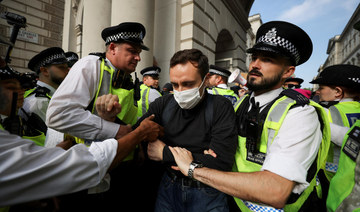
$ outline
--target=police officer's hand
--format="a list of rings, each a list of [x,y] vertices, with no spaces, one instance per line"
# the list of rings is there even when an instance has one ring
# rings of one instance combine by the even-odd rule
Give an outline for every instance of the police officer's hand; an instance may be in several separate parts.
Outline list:
[[[170,147],[169,145],[169,148],[173,155],[177,166],[173,166],[171,167],[175,170],[181,171],[185,176],[188,176],[188,172],[190,165],[190,164],[193,160],[192,153],[186,149],[185,148],[177,147]]]
[[[164,135],[164,131],[163,127],[151,120],[153,120],[155,116],[156,115],[152,115],[144,119],[136,129],[144,138],[143,140],[150,142],[155,141],[158,137],[162,137]]]
[[[97,98],[96,103],[95,102],[97,112],[100,117],[108,121],[114,122],[116,118],[116,115],[121,112],[121,106],[119,103],[119,99],[117,95],[110,94],[106,94]]]
[[[65,140],[57,144],[56,147],[59,147],[65,150],[66,150],[70,149],[73,145],[73,141],[68,139],[66,140]]]

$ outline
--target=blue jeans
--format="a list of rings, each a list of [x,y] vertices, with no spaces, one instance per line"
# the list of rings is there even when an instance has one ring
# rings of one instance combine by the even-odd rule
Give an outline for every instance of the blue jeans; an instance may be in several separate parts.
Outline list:
[[[227,200],[227,198],[225,194],[213,188],[208,186],[199,188],[183,185],[182,181],[178,180],[174,180],[169,177],[165,172],[160,183],[156,202],[155,207],[155,212],[201,212],[205,211],[218,212],[228,212],[229,210]]]

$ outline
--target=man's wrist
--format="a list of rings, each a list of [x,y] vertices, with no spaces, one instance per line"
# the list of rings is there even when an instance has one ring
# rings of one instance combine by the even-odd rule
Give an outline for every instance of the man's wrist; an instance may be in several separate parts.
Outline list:
[[[196,168],[202,168],[203,166],[203,164],[199,161],[192,161],[190,164],[188,171],[188,177],[192,179],[194,179],[194,172]]]

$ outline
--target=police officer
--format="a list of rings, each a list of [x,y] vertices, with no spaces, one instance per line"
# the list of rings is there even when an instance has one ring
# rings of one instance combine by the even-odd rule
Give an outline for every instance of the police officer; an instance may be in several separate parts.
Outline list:
[[[69,76],[63,82],[49,104],[47,119],[47,124],[53,128],[87,140],[99,140],[110,137],[120,137],[130,131],[132,127],[125,125],[135,123],[137,119],[137,108],[134,103],[134,91],[135,87],[130,74],[135,71],[137,64],[140,60],[140,54],[143,49],[148,50],[143,44],[143,39],[145,35],[145,28],[141,23],[125,22],[116,26],[105,28],[101,33],[106,45],[106,51],[102,56],[90,55],[82,58],[73,66]],[[100,118],[96,114],[103,111],[96,111],[95,104],[98,97],[107,94],[117,95],[119,99],[118,103],[121,105],[121,111],[117,116],[117,123],[113,123]],[[111,110],[115,110],[114,106]],[[113,111],[105,111],[109,113]]]
[[[35,83],[31,77],[30,79],[28,74],[20,73],[14,70],[5,64],[3,67],[0,67],[0,79],[2,86],[9,89],[13,91],[13,102],[11,103],[12,107],[8,107],[6,111],[2,111],[0,114],[0,125],[5,129],[11,133],[18,135],[26,139],[30,139],[38,145],[43,147],[45,140],[46,126],[39,116],[35,114],[31,114],[27,119],[21,117],[18,113],[19,109],[23,106],[24,100],[24,89],[22,84],[33,85],[34,87]]]
[[[247,86],[252,93],[243,97],[236,107],[236,112],[239,137],[239,144],[236,152],[234,172],[224,172],[189,165],[193,158],[186,149],[175,147],[171,149],[180,170],[186,177],[190,173],[193,178],[216,188],[234,197],[235,207],[231,207],[231,211],[274,211],[274,208],[282,208],[286,211],[313,210],[317,211],[325,209],[325,204],[321,205],[316,201],[316,174],[325,163],[327,151],[329,147],[329,125],[325,111],[320,105],[309,100],[294,90],[282,88],[283,82],[294,73],[295,67],[307,61],[312,54],[312,43],[310,38],[302,29],[288,22],[274,21],[263,24],[258,30],[256,37],[256,44],[246,51],[252,54],[247,79]],[[205,152],[218,157],[214,151],[210,150]]]
[[[319,88],[316,92],[320,99],[320,104],[324,106],[327,110],[330,122],[331,132],[331,144],[326,165],[326,170],[325,174],[329,181],[333,177],[337,170],[339,161],[340,151],[345,134],[348,130],[355,122],[358,119],[360,119],[360,102],[359,104],[360,96],[360,67],[353,65],[343,64],[326,67],[316,79],[310,82],[313,84],[319,84]]]
[[[359,194],[360,196],[359,184],[360,168],[359,170],[360,162],[360,120],[357,120],[352,127],[345,136],[341,146],[340,157],[339,161],[338,170],[335,175],[330,182],[330,186],[327,201],[327,207],[328,211],[357,211],[360,209],[359,202]]]
[[[65,55],[67,59],[68,63],[68,67],[71,68],[79,59],[78,53],[77,55],[75,52],[68,51],[70,52],[66,52]]]
[[[2,162],[0,177],[1,192],[0,199],[0,211],[9,211],[2,207],[8,205],[12,205],[42,199],[73,192],[95,186],[100,183],[102,179],[109,169],[115,168],[127,154],[132,150],[131,146],[134,146],[144,140],[153,141],[161,133],[161,127],[155,123],[151,121],[152,117],[141,123],[142,126],[125,136],[117,140],[113,139],[108,139],[103,142],[93,142],[89,149],[84,145],[80,144],[66,151],[60,148],[47,148],[41,147],[26,139],[22,138],[8,130],[7,126],[0,123],[0,159]],[[0,56],[0,113],[1,117],[10,117],[12,113],[16,113],[16,105],[20,105],[23,98],[22,91],[19,81],[23,76],[19,73],[5,66]],[[11,207],[11,211],[50,211],[49,204],[36,209],[32,208],[20,208],[19,205],[15,207]],[[15,125],[14,119],[9,122],[9,124]],[[15,96],[21,97],[18,99],[13,99]],[[39,206],[30,204],[26,206]]]
[[[283,86],[285,88],[293,88],[291,89],[295,88],[297,89],[301,88],[301,84],[302,84],[304,80],[300,78],[294,77],[289,77],[289,78],[285,80],[285,82]]]
[[[23,108],[20,113],[22,117],[26,119],[33,113],[34,113],[41,117],[41,120],[45,123],[47,109],[51,98],[55,91],[57,89],[68,73],[68,69],[67,60],[64,52],[61,48],[57,47],[52,47],[42,51],[29,60],[28,68],[38,74],[38,79],[36,87],[26,91],[24,96],[25,98]]]
[[[88,144],[92,140],[102,140],[108,138],[119,138],[125,135],[131,131],[131,125],[137,121],[137,108],[134,103],[139,99],[139,89],[134,83],[130,74],[135,71],[137,64],[141,60],[140,56],[141,50],[150,50],[142,43],[146,32],[143,24],[132,22],[125,22],[118,25],[105,28],[101,34],[106,46],[106,52],[100,56],[96,55],[89,55],[82,58],[74,64],[68,76],[60,86],[50,102],[47,115],[47,122],[48,126],[62,132],[64,132],[82,139],[77,141]],[[135,153],[135,149],[123,162],[119,168],[110,173],[111,177],[111,183],[110,190],[105,193],[106,199],[106,204],[110,207],[115,204],[118,205],[120,200],[123,208],[127,208],[141,206],[133,202],[139,197],[136,176],[138,172],[132,161]],[[104,99],[105,107],[96,108],[98,100],[104,96],[109,97]],[[116,117],[115,121],[109,119],[101,118],[115,113]],[[84,204],[89,204],[85,203],[87,198],[83,198]],[[112,101],[115,95],[117,101]],[[102,192],[109,187],[103,187]]]
[[[143,76],[143,84],[141,84],[140,89],[140,100],[138,100],[137,104],[138,108],[138,112],[137,114],[138,118],[142,117],[143,114],[145,114],[149,107],[149,105],[159,97],[161,97],[161,93],[157,90],[159,86],[158,84],[159,80],[159,74],[162,70],[158,67],[156,66],[152,66],[146,68],[141,71],[141,73]]]
[[[229,89],[227,85],[228,79],[231,74],[231,72],[223,68],[214,65],[210,65],[210,67],[209,71],[210,77],[208,81],[208,86],[211,87],[207,89],[208,93],[215,95],[221,95],[225,97],[230,100],[233,105],[239,100],[239,95],[235,94],[233,90]]]

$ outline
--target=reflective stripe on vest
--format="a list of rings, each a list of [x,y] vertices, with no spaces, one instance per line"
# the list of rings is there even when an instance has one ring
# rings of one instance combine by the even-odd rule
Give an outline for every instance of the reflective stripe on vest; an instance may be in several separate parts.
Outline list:
[[[149,104],[149,99],[150,87],[149,87],[144,84],[143,83],[140,87],[141,91],[140,92],[141,95],[139,96],[141,97],[139,101],[138,99],[138,106],[137,117],[139,118],[143,116],[146,112],[148,110]]]
[[[360,141],[359,139],[355,140],[349,137],[348,133],[344,138],[340,155],[338,171],[337,172],[331,181],[330,184],[328,196],[326,203],[328,211],[360,211],[359,197],[360,195],[360,158],[359,149]],[[354,161],[345,153],[347,148],[354,151],[358,153]],[[359,134],[360,130],[360,120],[359,120],[351,126],[353,127],[348,131],[351,132],[357,127],[358,127],[359,132],[356,133]]]
[[[266,154],[268,142],[272,143],[277,135],[282,124],[288,112],[292,106],[296,104],[296,101],[290,98],[283,96],[276,101],[271,107],[265,120],[262,132],[259,151]],[[327,116],[325,110],[321,106],[311,100],[309,105],[313,106],[324,121],[324,127],[322,141],[318,153],[317,162],[317,173],[323,166],[324,168],[330,141],[330,128]],[[261,170],[262,165],[246,160],[247,155],[246,144],[246,138],[239,136],[239,144],[235,156],[235,165],[232,171],[245,172],[255,172]],[[308,187],[303,191],[299,197],[294,203],[285,205],[284,210],[287,211],[298,211],[307,199],[316,186],[316,174],[315,174]],[[240,199],[234,197],[235,201],[240,209],[243,211],[250,211],[250,202],[246,201],[247,205]],[[237,110],[245,97],[243,96],[235,106]],[[270,207],[267,209],[275,211],[276,210]]]

